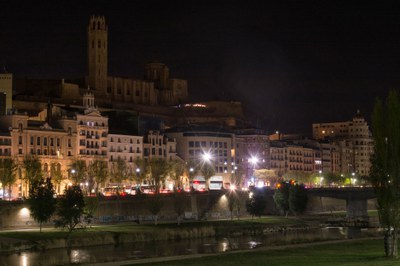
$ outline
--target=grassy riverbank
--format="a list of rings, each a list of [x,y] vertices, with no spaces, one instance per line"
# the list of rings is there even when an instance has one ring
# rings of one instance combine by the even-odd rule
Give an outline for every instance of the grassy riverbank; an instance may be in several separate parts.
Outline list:
[[[46,228],[41,232],[37,229],[30,229],[12,230],[0,232],[0,252],[14,252],[28,249],[39,250],[44,250],[53,248],[80,247],[102,245],[115,245],[148,241],[155,241],[189,239],[225,236],[261,235],[267,232],[275,232],[289,230],[307,230],[308,226],[302,219],[295,218],[275,217],[264,217],[255,219],[227,220],[188,222],[178,225],[175,223],[166,223],[155,226],[154,224],[141,224],[129,223],[113,225],[99,225],[88,228],[74,230],[69,237],[67,232],[59,229],[50,228]]]
[[[284,247],[274,247],[270,249],[246,251],[244,252],[229,252],[225,254],[200,257],[189,259],[145,264],[153,266],[164,265],[174,266],[189,265],[194,266],[211,265],[226,266],[261,265],[294,265],[299,266],[303,265],[324,266],[338,265],[355,266],[373,266],[378,265],[383,266],[396,265],[400,265],[400,260],[388,259],[384,257],[383,240],[359,240],[350,242],[324,243],[312,244]]]
[[[229,221],[231,220],[202,221],[198,222],[186,222],[179,225],[175,223],[164,223],[156,226],[152,223],[140,225],[133,223],[127,223],[111,225],[96,225],[82,229],[74,230],[71,236],[76,238],[97,235],[95,234],[110,233],[160,233],[166,230],[177,230],[175,229],[189,230],[193,228],[207,227],[220,228],[244,228],[261,226],[274,227],[288,227],[305,226],[306,222],[301,219],[291,217],[287,218],[283,217],[265,217],[251,219],[251,218]],[[29,241],[36,241],[40,240],[65,238],[67,236],[67,232],[61,229],[49,228],[44,228],[42,233],[40,233],[38,228],[30,228],[32,229],[14,230],[0,231],[0,237],[10,238]]]

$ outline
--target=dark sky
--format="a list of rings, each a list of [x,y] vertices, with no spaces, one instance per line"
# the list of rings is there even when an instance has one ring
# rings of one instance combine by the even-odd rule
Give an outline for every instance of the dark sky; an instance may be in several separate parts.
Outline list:
[[[66,78],[81,77],[86,74],[86,29],[90,15],[97,14],[106,16],[109,29],[109,75],[142,78],[144,63],[154,60],[166,63],[170,68],[171,76],[188,79],[190,96],[193,101],[218,99],[242,101],[249,118],[260,126],[272,131],[311,133],[311,123],[349,120],[358,108],[369,119],[375,97],[385,97],[390,89],[400,88],[400,10],[394,6],[379,4],[351,4],[346,1],[198,1],[142,1],[0,1],[0,63],[17,77],[54,78]]]

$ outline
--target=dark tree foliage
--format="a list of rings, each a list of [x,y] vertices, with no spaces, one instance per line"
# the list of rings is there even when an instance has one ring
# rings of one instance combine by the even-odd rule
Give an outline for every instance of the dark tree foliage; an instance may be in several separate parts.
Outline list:
[[[307,192],[303,184],[299,185],[300,184],[292,184],[294,185],[290,185],[289,192],[289,208],[292,213],[296,215],[297,214],[301,214],[305,211],[307,206],[308,200]]]
[[[275,202],[275,203],[280,210],[283,211],[284,215],[287,215],[290,209],[289,202],[289,190],[290,184],[286,182],[282,182],[280,183],[279,183],[277,188],[273,197]]]
[[[84,199],[85,205],[83,215],[84,213],[84,218],[86,225],[90,226],[92,224],[94,217],[94,215],[97,210],[99,204],[99,200],[98,197],[85,197]]]
[[[28,202],[31,216],[34,220],[38,222],[40,226],[40,233],[42,230],[42,223],[49,221],[51,217],[54,213],[56,208],[56,200],[54,197],[55,192],[50,178],[45,179],[47,180],[42,179],[33,181],[29,192],[29,198]]]
[[[370,173],[371,182],[375,190],[377,197],[377,206],[380,223],[386,230],[384,241],[385,245],[385,252],[387,257],[398,257],[398,251],[397,245],[398,232],[400,225],[400,95],[395,91],[391,91],[385,103],[379,100],[375,103],[372,119],[372,130],[374,142],[374,154],[372,160],[372,165]]]
[[[266,198],[264,192],[259,190],[255,190],[253,193],[252,197],[249,198],[246,203],[246,209],[248,213],[252,215],[252,217],[256,216],[259,217],[263,214],[266,207]]]
[[[84,213],[84,209],[85,205],[83,193],[79,186],[75,185],[76,186],[70,186],[65,190],[64,195],[60,198],[56,214],[57,214],[58,218],[56,221],[56,227],[66,228],[69,232],[69,235],[81,221],[82,214]]]
[[[2,183],[3,189],[3,197],[5,197],[6,192],[5,194],[7,187],[8,189],[9,198],[11,199],[11,190],[12,186],[16,181],[16,172],[17,166],[15,162],[12,158],[3,158],[5,159],[0,159],[0,183]]]
[[[170,163],[167,159],[163,158],[151,158],[149,162],[149,170],[150,174],[155,186],[155,192],[157,195],[160,191],[161,184],[164,182],[170,169],[171,164]]]

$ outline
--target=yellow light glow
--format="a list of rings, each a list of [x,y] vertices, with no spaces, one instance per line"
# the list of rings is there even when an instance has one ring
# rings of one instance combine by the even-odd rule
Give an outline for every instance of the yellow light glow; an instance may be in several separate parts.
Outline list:
[[[30,214],[30,210],[27,208],[25,207],[21,209],[18,214],[19,218],[24,219],[29,218]]]

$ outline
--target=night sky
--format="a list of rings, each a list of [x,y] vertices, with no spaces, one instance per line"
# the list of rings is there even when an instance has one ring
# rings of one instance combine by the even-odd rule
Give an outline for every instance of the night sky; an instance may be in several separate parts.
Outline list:
[[[73,78],[86,76],[86,31],[90,15],[105,15],[109,30],[109,75],[143,78],[145,63],[154,60],[168,64],[172,77],[188,79],[191,101],[212,100],[241,100],[248,117],[257,125],[272,131],[311,134],[311,123],[349,120],[358,108],[368,120],[376,97],[385,97],[390,89],[400,88],[400,10],[393,6],[380,4],[350,4],[346,1],[295,1],[271,4],[266,1],[146,1],[137,1],[38,1],[0,1],[0,63],[17,77],[50,78]]]

